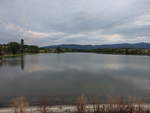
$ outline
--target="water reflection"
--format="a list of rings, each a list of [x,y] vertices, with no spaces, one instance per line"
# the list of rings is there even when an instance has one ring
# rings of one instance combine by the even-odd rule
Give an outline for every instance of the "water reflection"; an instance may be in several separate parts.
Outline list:
[[[7,58],[0,58],[0,67],[8,66],[12,66],[15,67],[13,66],[19,67],[20,65],[20,69],[23,70],[24,70],[24,64],[25,66],[24,62],[25,63],[24,59],[24,55],[19,56],[21,57]]]
[[[24,55],[23,55],[19,58],[21,58],[21,69],[24,70]]]
[[[84,94],[87,96],[98,96],[102,95],[107,96],[113,95],[111,96],[132,96],[145,97],[149,97],[150,93],[150,74],[149,76],[150,70],[150,62],[149,57],[141,56],[103,55],[99,54],[75,53],[69,53],[67,54],[40,54],[23,56],[9,59],[5,60],[4,61],[1,66],[0,71],[0,87],[1,95],[8,96],[20,96],[20,95],[37,97],[38,96],[45,96],[57,97],[57,99],[63,97],[69,98],[73,98],[82,95],[80,94]],[[22,70],[19,70],[18,67],[21,67]]]

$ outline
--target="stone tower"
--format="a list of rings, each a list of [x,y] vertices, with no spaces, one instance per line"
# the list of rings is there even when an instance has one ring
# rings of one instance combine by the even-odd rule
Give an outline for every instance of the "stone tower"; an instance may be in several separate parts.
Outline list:
[[[24,39],[21,39],[21,52],[23,55],[24,51]]]

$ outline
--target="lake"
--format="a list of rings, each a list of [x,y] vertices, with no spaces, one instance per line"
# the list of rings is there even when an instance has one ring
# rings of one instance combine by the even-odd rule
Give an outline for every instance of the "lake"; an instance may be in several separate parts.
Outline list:
[[[4,59],[4,61],[0,63],[0,96],[1,102],[5,102],[10,100],[12,98],[18,96],[25,96],[33,99],[33,101],[40,97],[44,97],[46,96],[51,98],[51,102],[54,102],[58,104],[62,102],[70,103],[76,98],[81,95],[85,95],[87,97],[99,97],[116,96],[120,96],[129,97],[127,96],[137,97],[148,100],[150,96],[150,56],[142,56],[120,55],[112,55],[89,53],[64,53],[62,54],[44,54],[26,55],[21,57],[17,57]]]

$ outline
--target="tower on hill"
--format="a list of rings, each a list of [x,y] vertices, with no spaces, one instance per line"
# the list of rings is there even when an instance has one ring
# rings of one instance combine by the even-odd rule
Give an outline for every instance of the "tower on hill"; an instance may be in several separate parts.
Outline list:
[[[21,39],[21,52],[23,55],[24,51],[24,39]]]

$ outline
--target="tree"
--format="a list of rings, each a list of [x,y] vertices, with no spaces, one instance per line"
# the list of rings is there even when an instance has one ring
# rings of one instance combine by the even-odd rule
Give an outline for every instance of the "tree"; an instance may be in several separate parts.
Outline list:
[[[59,47],[57,48],[56,49],[57,54],[58,53],[62,53],[64,51]]]
[[[20,50],[20,44],[19,44],[16,42],[11,42],[8,44],[8,48],[9,52],[11,52],[13,54],[17,54]]]
[[[30,53],[38,53],[39,51],[39,47],[38,46],[30,45],[24,45],[24,48],[25,52]]]
[[[0,45],[0,56],[2,56],[2,45]]]

